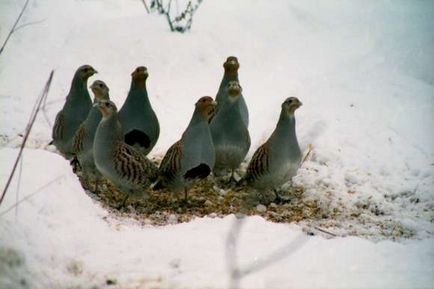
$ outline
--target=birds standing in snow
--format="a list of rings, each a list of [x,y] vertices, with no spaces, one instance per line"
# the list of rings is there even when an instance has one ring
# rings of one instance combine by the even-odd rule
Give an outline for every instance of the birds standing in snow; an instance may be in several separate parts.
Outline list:
[[[171,146],[166,153],[159,167],[159,179],[154,188],[155,189],[166,187],[175,192],[184,191],[186,200],[188,187],[194,180],[206,178],[210,174],[215,162],[215,151],[210,131],[208,122],[214,111],[215,107],[215,103],[212,98],[208,96],[203,96],[196,102],[194,113],[186,130],[182,135],[181,139]]]
[[[239,166],[244,159],[250,147],[250,136],[247,127],[243,121],[239,106],[241,99],[242,88],[236,80],[228,82],[225,93],[227,98],[221,106],[220,109],[216,115],[211,121],[210,128],[216,153],[216,159],[214,169],[214,174],[218,176],[223,174],[227,171],[231,171],[231,181],[234,181],[234,172]]]
[[[296,174],[300,164],[302,156],[296,136],[295,121],[294,111],[303,104],[295,97],[290,97],[283,101],[279,120],[275,129],[267,141],[256,150],[248,166],[244,180],[252,187],[262,191],[267,190],[274,190],[278,198],[277,190],[286,182],[290,180]]]
[[[102,119],[97,128],[94,143],[94,154],[95,164],[101,174],[117,186],[127,196],[142,196],[146,187],[150,185],[151,181],[155,180],[157,176],[157,167],[142,154],[133,147],[125,143],[123,139],[123,132],[118,117],[117,109],[114,103],[108,100],[102,100],[97,104],[102,114]]]
[[[73,78],[72,83],[63,108],[58,113],[56,117],[52,132],[53,143],[58,150],[65,158],[69,159],[73,156],[72,151],[72,144],[74,135],[80,124],[85,120],[92,105],[92,102],[87,87],[87,82],[89,78],[97,72],[91,65],[83,65],[77,69]]]
[[[109,89],[105,83],[100,80],[96,80],[90,87],[95,96],[93,102],[94,104],[90,110],[86,119],[79,127],[75,134],[73,142],[73,151],[79,163],[85,178],[92,178],[98,181],[100,174],[96,168],[94,160],[93,148],[95,133],[98,125],[102,117],[101,113],[98,107],[98,102],[105,100],[109,100]]]
[[[160,131],[158,120],[149,100],[146,85],[148,74],[147,68],[143,66],[139,66],[133,71],[130,89],[126,100],[119,112],[119,119],[123,129],[125,142],[129,145],[133,146],[145,155],[146,155],[152,150],[158,139]]]
[[[146,67],[140,66],[133,71],[130,89],[127,98],[119,113],[114,103],[109,100],[109,89],[103,81],[97,79],[90,87],[95,95],[93,108],[86,86],[87,79],[97,72],[90,65],[83,65],[76,72],[63,109],[57,114],[53,132],[53,143],[66,158],[76,157],[82,168],[83,176],[97,181],[102,175],[114,184],[122,192],[128,196],[142,196],[153,181],[153,190],[165,188],[175,192],[183,191],[186,200],[188,190],[195,180],[206,178],[213,171],[216,176],[231,172],[231,181],[235,180],[234,173],[246,156],[251,144],[248,128],[249,117],[247,108],[238,79],[239,64],[236,57],[230,56],[223,65],[225,72],[216,97],[217,105],[210,96],[201,97],[196,103],[194,111],[188,126],[179,140],[168,149],[158,169],[146,156],[158,141],[160,129],[158,120],[149,100],[146,87],[148,75]],[[257,149],[249,163],[247,170],[242,182],[259,191],[274,191],[279,200],[278,190],[297,173],[302,156],[297,140],[294,113],[303,104],[295,97],[289,97],[282,103],[280,117],[275,129],[267,141]]]
[[[239,81],[238,74],[238,70],[240,66],[237,58],[233,56],[229,56],[223,65],[224,69],[224,74],[218,90],[216,98],[217,104],[216,115],[222,106],[228,98],[227,90],[227,86],[230,81]],[[244,123],[247,128],[249,125],[249,115],[247,106],[243,96],[242,94],[238,103],[238,108],[241,114]]]

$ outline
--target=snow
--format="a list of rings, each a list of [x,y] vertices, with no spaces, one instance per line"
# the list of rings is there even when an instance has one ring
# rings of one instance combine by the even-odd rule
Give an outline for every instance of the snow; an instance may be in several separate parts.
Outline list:
[[[335,218],[294,224],[275,224],[258,217],[245,218],[238,242],[237,260],[242,269],[275,251],[288,253],[259,271],[247,275],[240,280],[242,288],[430,288],[434,282],[434,165],[434,113],[434,54],[434,4],[430,1],[376,1],[372,2],[292,1],[239,0],[204,1],[194,18],[192,31],[183,35],[170,32],[163,16],[146,14],[141,1],[76,1],[32,0],[20,23],[38,22],[22,28],[13,35],[0,58],[0,112],[4,117],[0,124],[1,185],[5,183],[33,105],[51,69],[56,71],[45,110],[37,119],[24,155],[20,188],[17,175],[0,209],[0,288],[75,288],[110,287],[106,280],[114,280],[119,288],[222,288],[230,285],[226,242],[236,216],[199,218],[189,223],[177,224],[176,215],[170,221],[173,225],[158,227],[112,215],[85,194],[67,162],[44,147],[50,140],[52,123],[66,96],[73,73],[80,64],[89,63],[100,72],[93,79],[103,79],[110,88],[111,97],[120,107],[129,89],[130,74],[137,65],[146,65],[149,70],[148,92],[161,124],[160,139],[151,155],[161,157],[170,145],[177,140],[187,124],[196,99],[203,95],[215,96],[222,74],[222,64],[228,55],[236,55],[241,63],[240,80],[250,113],[252,146],[248,158],[269,135],[276,123],[281,103],[287,96],[296,95],[304,104],[296,113],[298,137],[303,150],[311,143],[313,151],[294,179],[294,183],[305,188],[304,198],[317,201],[325,212],[337,212]],[[4,40],[24,1],[5,0],[0,3],[0,42]],[[307,234],[316,225],[343,237],[334,238],[316,231],[314,237]],[[299,247],[280,251],[295,240]],[[16,207],[15,200],[26,198]]]

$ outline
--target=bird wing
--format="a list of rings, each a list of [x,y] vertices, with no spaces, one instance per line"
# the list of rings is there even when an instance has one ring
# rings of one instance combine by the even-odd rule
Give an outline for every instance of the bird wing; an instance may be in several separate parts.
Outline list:
[[[60,111],[56,116],[55,122],[53,127],[52,136],[53,140],[63,139],[64,129],[64,116],[63,111]]]
[[[156,166],[149,160],[134,148],[126,144],[120,141],[115,145],[114,156],[115,171],[123,178],[135,184],[144,184],[148,183],[150,179],[156,179],[157,170]]]
[[[256,179],[258,178],[264,174],[269,171],[270,150],[268,145],[265,143],[256,150],[251,160],[247,169],[246,175],[246,179]]]
[[[168,150],[165,155],[160,165],[159,171],[162,176],[169,179],[173,178],[180,169],[181,167],[181,160],[183,148],[182,142],[178,141],[172,145]]]
[[[72,152],[76,154],[82,151],[83,149],[83,142],[86,135],[86,130],[84,124],[85,123],[82,123],[77,130],[75,134],[73,139]]]

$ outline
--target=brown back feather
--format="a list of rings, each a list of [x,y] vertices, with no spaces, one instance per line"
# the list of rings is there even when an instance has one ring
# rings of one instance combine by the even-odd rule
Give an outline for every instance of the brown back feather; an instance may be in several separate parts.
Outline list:
[[[183,146],[181,140],[180,140],[176,142],[168,149],[160,165],[159,172],[162,176],[169,179],[174,177],[180,168],[181,164],[181,159],[183,151]]]
[[[269,171],[269,162],[270,150],[267,143],[265,143],[257,149],[252,158],[247,169],[246,175],[246,179],[249,180],[255,180],[262,176],[264,174]]]
[[[83,141],[86,135],[86,131],[85,128],[84,123],[82,123],[77,130],[74,136],[72,148],[72,152],[76,154],[82,151],[83,149]]]
[[[150,181],[150,179],[156,178],[157,170],[156,166],[142,154],[132,147],[120,141],[116,145],[116,149],[114,150],[115,168],[116,172],[123,178],[134,184],[139,185],[147,185]]]
[[[60,111],[56,116],[55,122],[53,128],[52,136],[53,140],[56,140],[63,139],[64,131],[64,116],[62,111]]]

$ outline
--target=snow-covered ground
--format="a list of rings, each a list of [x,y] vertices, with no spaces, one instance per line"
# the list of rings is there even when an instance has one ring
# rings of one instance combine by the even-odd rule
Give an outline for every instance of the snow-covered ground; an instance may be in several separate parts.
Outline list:
[[[261,260],[270,254],[280,255],[271,264],[242,278],[240,285],[245,288],[431,288],[434,283],[434,53],[434,1],[327,1],[205,0],[195,16],[192,31],[183,35],[170,32],[163,16],[147,15],[140,0],[54,1],[32,0],[20,23],[38,22],[17,30],[0,56],[0,184],[4,185],[33,106],[51,69],[56,69],[44,114],[39,115],[24,154],[20,183],[16,177],[0,209],[0,288],[225,288],[230,284],[229,263],[235,260],[241,268],[264,264]],[[102,79],[108,84],[113,100],[120,106],[128,91],[131,73],[138,64],[149,68],[148,92],[161,124],[161,137],[151,155],[160,157],[180,135],[187,124],[196,99],[203,95],[215,95],[222,75],[222,64],[228,55],[236,55],[241,62],[240,79],[250,112],[251,154],[267,137],[275,125],[283,98],[295,94],[304,104],[297,112],[297,133],[303,149],[312,144],[313,152],[294,179],[294,183],[305,188],[304,198],[313,200],[334,218],[296,224],[275,224],[258,217],[248,217],[243,223],[237,245],[236,258],[228,258],[227,240],[236,216],[197,219],[189,223],[156,227],[111,215],[86,195],[64,159],[44,149],[49,140],[55,115],[62,105],[75,69],[87,62],[100,72],[92,79]],[[4,40],[24,1],[4,0],[0,2],[0,43]],[[327,235],[306,235],[306,228],[319,226],[343,237],[329,239]],[[24,198],[17,208],[13,207],[16,201]]]

